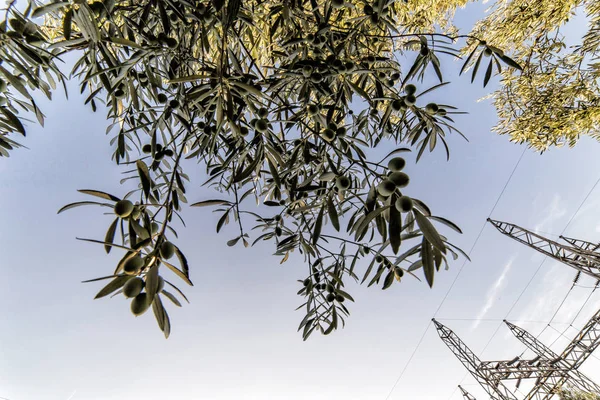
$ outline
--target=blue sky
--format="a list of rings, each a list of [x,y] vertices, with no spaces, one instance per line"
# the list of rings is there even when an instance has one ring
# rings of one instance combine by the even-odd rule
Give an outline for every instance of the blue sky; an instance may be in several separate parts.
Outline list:
[[[118,184],[122,170],[111,162],[104,113],[92,113],[72,89],[68,103],[58,92],[53,103],[43,103],[48,122],[44,129],[30,124],[25,148],[12,153],[11,159],[0,160],[0,242],[2,246],[0,361],[0,397],[17,400],[215,399],[385,399],[434,315],[456,332],[483,359],[510,359],[525,349],[500,323],[505,317],[537,335],[550,320],[571,285],[575,273],[566,266],[547,260],[536,274],[543,257],[486,226],[472,254],[472,261],[461,270],[462,260],[452,263],[450,270],[438,273],[433,290],[411,278],[385,291],[349,284],[348,289],[355,299],[346,328],[326,337],[315,335],[304,343],[295,329],[303,314],[293,311],[303,300],[295,294],[307,268],[297,256],[281,266],[269,243],[252,248],[227,247],[225,242],[236,235],[233,229],[214,235],[217,217],[205,208],[185,211],[188,228],[180,230],[179,244],[190,260],[195,286],[185,291],[193,304],[169,309],[173,326],[171,337],[165,341],[150,312],[134,319],[124,298],[92,300],[101,284],[79,282],[108,274],[116,260],[116,255],[106,256],[100,246],[76,241],[74,236],[102,238],[112,219],[93,208],[81,208],[56,216],[59,207],[82,198],[75,189],[92,188],[122,195],[128,190]],[[489,131],[496,119],[490,103],[475,101],[488,92],[454,75],[461,65],[447,61],[445,69],[454,85],[430,99],[450,102],[471,113],[458,119],[460,128],[470,138],[468,143],[456,135],[451,138],[451,159],[447,163],[441,151],[428,155],[417,165],[410,161],[411,192],[428,203],[435,214],[450,218],[461,226],[465,235],[451,235],[457,245],[469,250],[524,149]],[[558,236],[600,176],[600,144],[584,137],[575,148],[554,149],[542,155],[527,150],[491,217]],[[462,367],[430,327],[404,375],[392,392],[389,399],[460,399],[455,387],[466,374]],[[592,192],[564,235],[600,242],[600,222],[595,218],[600,201],[600,186]],[[580,308],[592,289],[576,287],[540,340],[549,345]],[[573,325],[580,328],[600,305],[600,294],[595,293]],[[600,360],[591,357],[581,369],[600,383]],[[190,202],[209,197],[196,180],[190,187]],[[468,376],[463,385],[482,400],[481,391]],[[552,346],[560,352],[567,340],[563,338]],[[579,284],[591,287],[595,282],[583,277]],[[477,14],[459,14],[465,22]],[[576,331],[570,328],[564,335],[572,338]]]

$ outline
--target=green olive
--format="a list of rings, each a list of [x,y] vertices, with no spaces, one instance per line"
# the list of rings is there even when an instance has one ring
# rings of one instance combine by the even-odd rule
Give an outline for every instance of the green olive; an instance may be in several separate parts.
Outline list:
[[[393,172],[398,172],[402,170],[405,167],[406,163],[405,159],[401,157],[396,157],[391,159],[390,159],[388,163],[388,169]]]
[[[141,293],[144,287],[144,282],[140,277],[135,277],[128,280],[123,287],[123,293],[126,297],[131,298],[135,297]]]
[[[149,307],[151,302],[149,301],[147,293],[141,293],[134,297],[131,303],[131,309],[132,313],[136,316],[142,315],[145,311],[146,312]]]
[[[133,210],[134,206],[132,202],[128,200],[120,200],[115,204],[114,209],[115,214],[121,218],[126,218],[130,215]]]

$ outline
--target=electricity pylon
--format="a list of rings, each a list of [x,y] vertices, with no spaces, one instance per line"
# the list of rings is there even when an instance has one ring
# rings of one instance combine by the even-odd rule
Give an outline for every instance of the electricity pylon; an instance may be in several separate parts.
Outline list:
[[[486,391],[492,400],[513,400],[518,398],[501,382],[507,380],[517,380],[517,386],[525,379],[536,379],[534,386],[524,399],[546,400],[552,398],[566,382],[584,392],[593,393],[600,393],[600,386],[577,370],[573,365],[581,365],[571,362],[572,346],[568,346],[563,355],[558,355],[540,342],[529,333],[515,325],[505,321],[513,334],[536,354],[536,358],[526,360],[516,357],[510,360],[488,361],[481,361],[453,331],[434,319],[435,326],[440,337],[471,374]],[[466,399],[473,400],[470,394],[466,395],[462,387],[461,391]],[[600,311],[595,318],[600,318]],[[587,356],[592,353],[588,351]]]
[[[515,396],[500,380],[493,370],[485,368],[481,368],[482,362],[462,341],[454,332],[434,319],[433,321],[440,337],[471,374],[486,391],[492,400],[518,400]]]
[[[517,388],[523,379],[536,379],[534,386],[523,400],[549,400],[567,383],[584,392],[600,393],[600,386],[578,371],[579,366],[600,346],[600,309],[587,323],[560,355],[554,352],[522,328],[505,321],[513,334],[532,351],[537,355],[532,360],[521,360],[518,356],[511,360],[493,361],[482,361],[448,328],[434,320],[435,325],[441,338],[490,396],[492,400],[511,400],[516,399],[515,395],[502,384],[502,380],[517,379]],[[487,219],[502,233],[526,245],[551,258],[561,262],[578,271],[577,280],[581,273],[591,276],[600,281],[600,245],[582,240],[560,236],[567,244],[560,243],[513,224]],[[460,386],[463,397],[468,400],[475,399]]]

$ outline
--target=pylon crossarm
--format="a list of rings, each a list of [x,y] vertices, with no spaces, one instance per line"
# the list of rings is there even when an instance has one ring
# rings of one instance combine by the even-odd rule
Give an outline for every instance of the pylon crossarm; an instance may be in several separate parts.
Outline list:
[[[525,244],[543,254],[566,264],[573,268],[597,279],[600,279],[600,254],[583,250],[572,246],[564,245],[546,238],[516,225],[504,222],[488,219],[500,232],[510,237],[519,242]]]
[[[515,360],[503,361],[482,361],[479,368],[480,370],[490,374],[495,378],[500,380],[523,379],[529,379],[543,377],[547,375],[561,377],[570,370],[567,366],[553,365],[551,360],[534,360],[521,360],[517,362],[512,362]]]
[[[561,235],[560,238],[564,240],[571,245],[582,250],[586,251],[590,251],[592,252],[597,250],[600,248],[600,244],[590,242],[583,240],[567,237]]]

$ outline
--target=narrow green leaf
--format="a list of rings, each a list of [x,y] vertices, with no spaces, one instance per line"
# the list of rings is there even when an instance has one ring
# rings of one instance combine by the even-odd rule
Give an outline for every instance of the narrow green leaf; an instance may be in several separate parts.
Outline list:
[[[473,83],[475,78],[481,61],[484,53],[483,50],[479,55],[474,66],[473,73],[472,71],[471,83]]]
[[[97,299],[104,297],[121,288],[132,276],[125,275],[118,276],[110,282],[103,288],[99,291],[95,297]]]
[[[323,216],[324,212],[324,206],[322,206],[320,210],[314,225],[313,230],[312,241],[313,245],[316,245],[320,236],[322,227]]]
[[[181,250],[176,246],[174,246],[175,248],[175,254],[178,259],[181,266],[182,270],[186,277],[186,279],[184,279],[188,285],[193,286],[193,284],[189,278],[189,265],[187,260],[185,256]]]
[[[429,217],[429,218],[437,221],[449,227],[457,232],[461,234],[463,233],[462,231],[457,225],[450,221],[442,217],[432,216]]]
[[[154,262],[156,263],[151,267],[146,274],[145,285],[145,289],[148,295],[148,299],[153,299],[157,292],[159,283],[159,273],[158,275],[159,266],[158,262]]]
[[[356,230],[355,238],[357,238],[361,236],[368,227],[371,221],[389,208],[390,208],[390,205],[386,205],[375,210],[366,215],[364,219],[363,218]]]
[[[460,76],[464,72],[477,49],[477,46],[475,46],[465,61],[465,62],[462,67],[459,74]]]
[[[444,243],[435,228],[427,218],[417,210],[413,209],[416,221],[424,236],[433,246],[445,254],[446,252],[446,248]]]
[[[228,241],[227,240],[227,245],[230,247],[236,246],[234,245],[240,240],[241,236],[240,236],[238,237],[237,237]]]
[[[394,280],[394,268],[390,269],[384,280],[382,290],[384,290],[390,287],[392,284]]]
[[[108,40],[113,43],[135,48],[139,48],[139,49],[143,48],[143,47],[134,42],[127,39],[116,37],[109,37]]]
[[[146,196],[148,196],[150,192],[151,182],[149,171],[147,166],[143,161],[139,160],[135,162],[137,163],[136,164],[144,192]]]
[[[82,283],[86,283],[103,280],[111,278],[114,278],[118,276],[119,275],[109,275],[111,276],[106,276],[98,278],[96,278],[88,280],[82,281]]]
[[[499,56],[502,61],[506,64],[511,67],[519,70],[522,71],[523,69],[518,63],[509,57],[505,55],[501,55],[503,56]]]
[[[433,287],[435,270],[434,263],[431,246],[424,236],[422,243],[421,250],[421,257],[425,276],[426,280],[430,287]]]
[[[178,299],[171,293],[165,290],[163,290],[160,292],[164,295],[176,305],[176,306],[181,307],[183,307],[182,306]]]
[[[78,190],[78,192],[98,197],[114,201],[120,201],[121,199],[113,195],[100,191],[95,190],[81,189],[82,190]]]
[[[328,196],[327,200],[327,204],[328,212],[331,222],[334,228],[338,231],[340,230],[340,225],[337,210],[333,201],[332,196]]]
[[[174,289],[185,299],[188,304],[190,303],[186,296],[184,294],[181,290],[171,283],[169,281],[165,280],[165,283],[172,287]]]
[[[105,241],[107,244],[104,245],[105,250],[107,254],[109,254],[112,248],[112,246],[108,244],[108,243],[112,244],[113,243],[117,225],[119,218],[116,218],[111,225],[110,225],[105,237]]]
[[[80,202],[71,203],[69,204],[64,206],[60,209],[58,210],[57,214],[59,214],[62,212],[75,207],[86,205],[98,205],[112,208],[113,206],[109,204],[96,202],[92,201],[82,201]]]
[[[400,213],[395,206],[392,205],[389,209],[389,239],[391,247],[394,254],[398,253],[401,243],[402,218]],[[395,196],[392,199],[392,203],[394,203]]]
[[[217,205],[230,205],[230,202],[225,200],[204,200],[206,201],[202,201],[194,203],[189,206],[193,207],[201,207]]]
[[[485,73],[483,86],[486,87],[492,75],[493,67],[493,57],[494,56],[490,57],[490,61],[486,70],[486,73]]]
[[[407,270],[407,272],[411,272],[420,268],[423,266],[423,260],[420,259],[411,264]],[[420,245],[419,246],[420,248]]]
[[[188,276],[182,271],[180,269],[164,260],[162,260],[162,263],[173,272],[180,278],[185,281],[188,285],[193,286],[192,282],[190,281]]]

